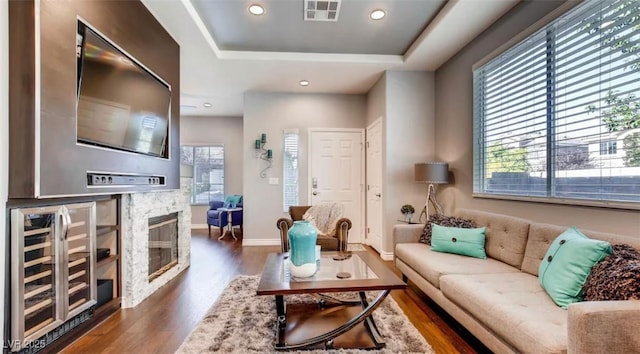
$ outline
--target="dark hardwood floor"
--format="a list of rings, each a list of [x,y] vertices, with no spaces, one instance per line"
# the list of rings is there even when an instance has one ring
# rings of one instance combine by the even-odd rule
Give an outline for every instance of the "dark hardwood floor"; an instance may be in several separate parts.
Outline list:
[[[118,311],[78,340],[63,350],[63,353],[173,353],[204,316],[232,278],[239,274],[260,274],[268,253],[279,251],[279,247],[241,247],[241,237],[235,242],[229,234],[222,241],[217,240],[217,231],[213,232],[212,238],[207,237],[207,230],[194,230],[192,240],[192,251],[190,267],[135,308]],[[488,350],[427,298],[423,293],[410,284],[409,289],[393,291],[392,295],[410,320],[438,353],[467,353],[488,352]],[[387,262],[388,266],[394,270],[392,262]]]

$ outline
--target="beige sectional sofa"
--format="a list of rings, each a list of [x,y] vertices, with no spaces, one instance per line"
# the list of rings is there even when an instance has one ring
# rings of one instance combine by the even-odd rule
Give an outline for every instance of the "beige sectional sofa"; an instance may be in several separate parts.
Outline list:
[[[539,265],[551,243],[566,227],[532,222],[527,220],[508,216],[460,208],[454,215],[473,220],[479,226],[486,226],[486,239],[485,248],[488,258],[484,260],[452,254],[432,252],[429,245],[418,242],[424,225],[397,225],[394,230],[395,264],[402,273],[434,301],[494,352],[561,353],[640,353],[640,301],[606,301],[573,303],[566,311],[555,304],[540,285],[537,278]],[[640,250],[640,239],[610,234],[580,230],[591,238],[605,240],[613,243],[626,243]]]

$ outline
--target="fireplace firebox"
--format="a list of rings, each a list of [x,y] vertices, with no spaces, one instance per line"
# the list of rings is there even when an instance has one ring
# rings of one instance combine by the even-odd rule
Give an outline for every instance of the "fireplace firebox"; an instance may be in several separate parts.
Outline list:
[[[149,239],[148,243],[149,271],[149,283],[178,263],[178,212],[167,215],[149,218]]]

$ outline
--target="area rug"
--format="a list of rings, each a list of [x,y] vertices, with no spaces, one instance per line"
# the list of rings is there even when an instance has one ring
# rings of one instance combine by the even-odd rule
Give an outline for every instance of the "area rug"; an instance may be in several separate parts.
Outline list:
[[[256,276],[238,276],[230,283],[204,318],[178,349],[176,353],[202,353],[213,352],[236,353],[275,353],[273,347],[275,339],[274,327],[275,307],[275,300],[273,296],[257,296],[256,291],[260,277]],[[402,312],[395,300],[388,296],[373,314],[380,333],[387,345],[381,350],[334,350],[288,351],[295,353],[434,353],[431,347]],[[316,298],[309,295],[291,295],[286,297],[287,303],[302,302],[316,302]]]

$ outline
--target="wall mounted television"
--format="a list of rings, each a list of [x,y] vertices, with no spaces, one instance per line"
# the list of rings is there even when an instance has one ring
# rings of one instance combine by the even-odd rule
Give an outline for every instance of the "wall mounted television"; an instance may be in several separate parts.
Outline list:
[[[143,154],[161,158],[169,159],[169,150],[167,144],[170,123],[171,93],[170,85],[134,59],[122,51],[83,22],[78,20],[76,43],[77,71],[77,142],[82,144]]]
[[[115,3],[78,0],[60,1],[27,1],[10,2],[9,45],[11,55],[9,75],[9,198],[13,200],[28,198],[54,198],[176,190],[180,189],[179,161],[180,141],[180,47],[140,2],[128,1]]]

